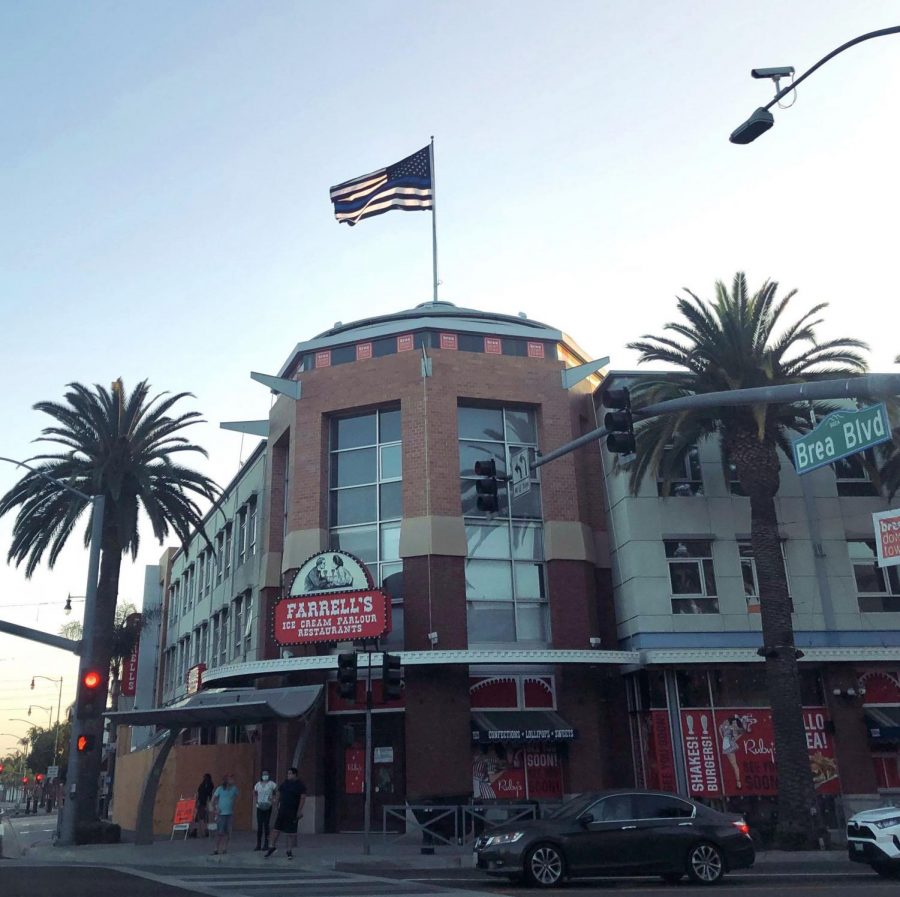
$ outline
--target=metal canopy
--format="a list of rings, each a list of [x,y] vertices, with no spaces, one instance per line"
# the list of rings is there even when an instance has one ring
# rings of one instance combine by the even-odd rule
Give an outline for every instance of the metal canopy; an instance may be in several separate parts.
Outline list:
[[[105,714],[114,724],[135,725],[154,725],[174,729],[196,726],[221,725],[235,722],[254,723],[301,717],[311,710],[322,692],[322,685],[267,689],[242,688],[205,690],[167,707],[142,710],[137,709]]]
[[[538,742],[565,742],[575,740],[576,732],[565,720],[552,710],[533,710],[531,711],[499,711],[493,712],[473,711],[471,723],[473,742],[483,744]]]

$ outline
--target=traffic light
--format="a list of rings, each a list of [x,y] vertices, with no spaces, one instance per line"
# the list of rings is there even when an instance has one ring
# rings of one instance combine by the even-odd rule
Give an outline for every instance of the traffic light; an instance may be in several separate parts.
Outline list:
[[[604,419],[604,426],[608,432],[607,441],[607,448],[611,453],[627,455],[635,452],[635,438],[629,390],[624,388],[611,388],[605,392],[603,402],[606,407],[614,410],[606,412]]]
[[[35,776],[35,782],[39,784],[43,783],[44,779],[44,775],[39,773]]]
[[[96,746],[96,736],[92,734],[82,734],[77,738],[76,745],[78,753],[86,753],[94,750]]]
[[[76,702],[76,717],[81,720],[99,718],[103,711],[101,697],[104,691],[104,680],[102,674],[95,670],[89,670],[82,674]]]
[[[29,778],[26,776],[21,779],[23,785],[26,786],[29,784]]]
[[[398,655],[383,653],[382,680],[382,687],[383,699],[385,702],[401,698],[401,657]]]
[[[495,459],[476,461],[474,467],[475,474],[481,478],[476,481],[477,505],[478,510],[488,513],[496,513],[499,508],[498,483]]]
[[[346,700],[355,700],[356,695],[357,673],[357,656],[355,652],[343,653],[338,656],[338,680],[340,697]]]

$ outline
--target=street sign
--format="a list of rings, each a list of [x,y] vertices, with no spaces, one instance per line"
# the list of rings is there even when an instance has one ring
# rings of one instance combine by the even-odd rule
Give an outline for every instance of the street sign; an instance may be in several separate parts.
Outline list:
[[[834,412],[825,417],[813,430],[792,442],[794,464],[798,474],[804,474],[891,439],[891,430],[885,403],[880,403],[858,410],[847,409]]]
[[[873,520],[876,538],[877,560],[878,566],[883,567],[900,565],[900,509],[873,513]]]
[[[514,498],[529,493],[531,485],[531,477],[529,453],[529,448],[515,448],[510,451],[511,476],[512,492]]]
[[[59,775],[59,767],[56,765],[52,766],[48,766],[46,776],[48,781],[51,781],[57,779]]]

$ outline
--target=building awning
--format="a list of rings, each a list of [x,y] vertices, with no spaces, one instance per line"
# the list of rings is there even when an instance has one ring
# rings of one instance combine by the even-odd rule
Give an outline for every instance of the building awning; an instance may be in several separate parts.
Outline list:
[[[546,742],[564,742],[573,741],[576,737],[575,729],[553,711],[545,710],[534,710],[530,711],[473,711],[471,719],[472,741],[480,744]]]
[[[265,689],[242,688],[236,689],[213,689],[202,691],[170,706],[143,710],[136,709],[105,714],[115,725],[154,725],[172,729],[196,726],[226,725],[233,723],[251,724],[303,717],[314,707],[323,690],[321,685]]]
[[[865,720],[869,736],[872,740],[881,741],[900,741],[900,706],[882,706],[878,707],[865,707]]]

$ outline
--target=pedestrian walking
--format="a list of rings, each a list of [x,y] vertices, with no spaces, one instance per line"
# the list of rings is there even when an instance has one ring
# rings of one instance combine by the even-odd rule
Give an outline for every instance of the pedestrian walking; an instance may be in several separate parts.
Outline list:
[[[296,845],[298,821],[302,816],[302,811],[306,798],[306,785],[298,778],[298,771],[294,766],[288,769],[286,780],[277,789],[277,811],[275,825],[275,834],[270,848],[266,851],[265,856],[269,857],[276,851],[279,838],[282,833],[286,836],[287,842],[286,857],[293,860],[293,849]]]
[[[222,785],[215,789],[212,799],[212,805],[216,816],[217,836],[216,847],[212,854],[226,854],[232,828],[234,808],[239,792],[231,774],[225,774]]]
[[[269,849],[270,823],[274,799],[277,792],[277,785],[271,780],[268,771],[263,771],[259,781],[255,784],[254,789],[256,808],[257,830],[257,842],[254,850]]]
[[[208,827],[209,817],[209,803],[215,790],[215,788],[211,774],[206,773],[197,789],[196,797],[195,820],[195,827],[193,836],[209,837]]]

